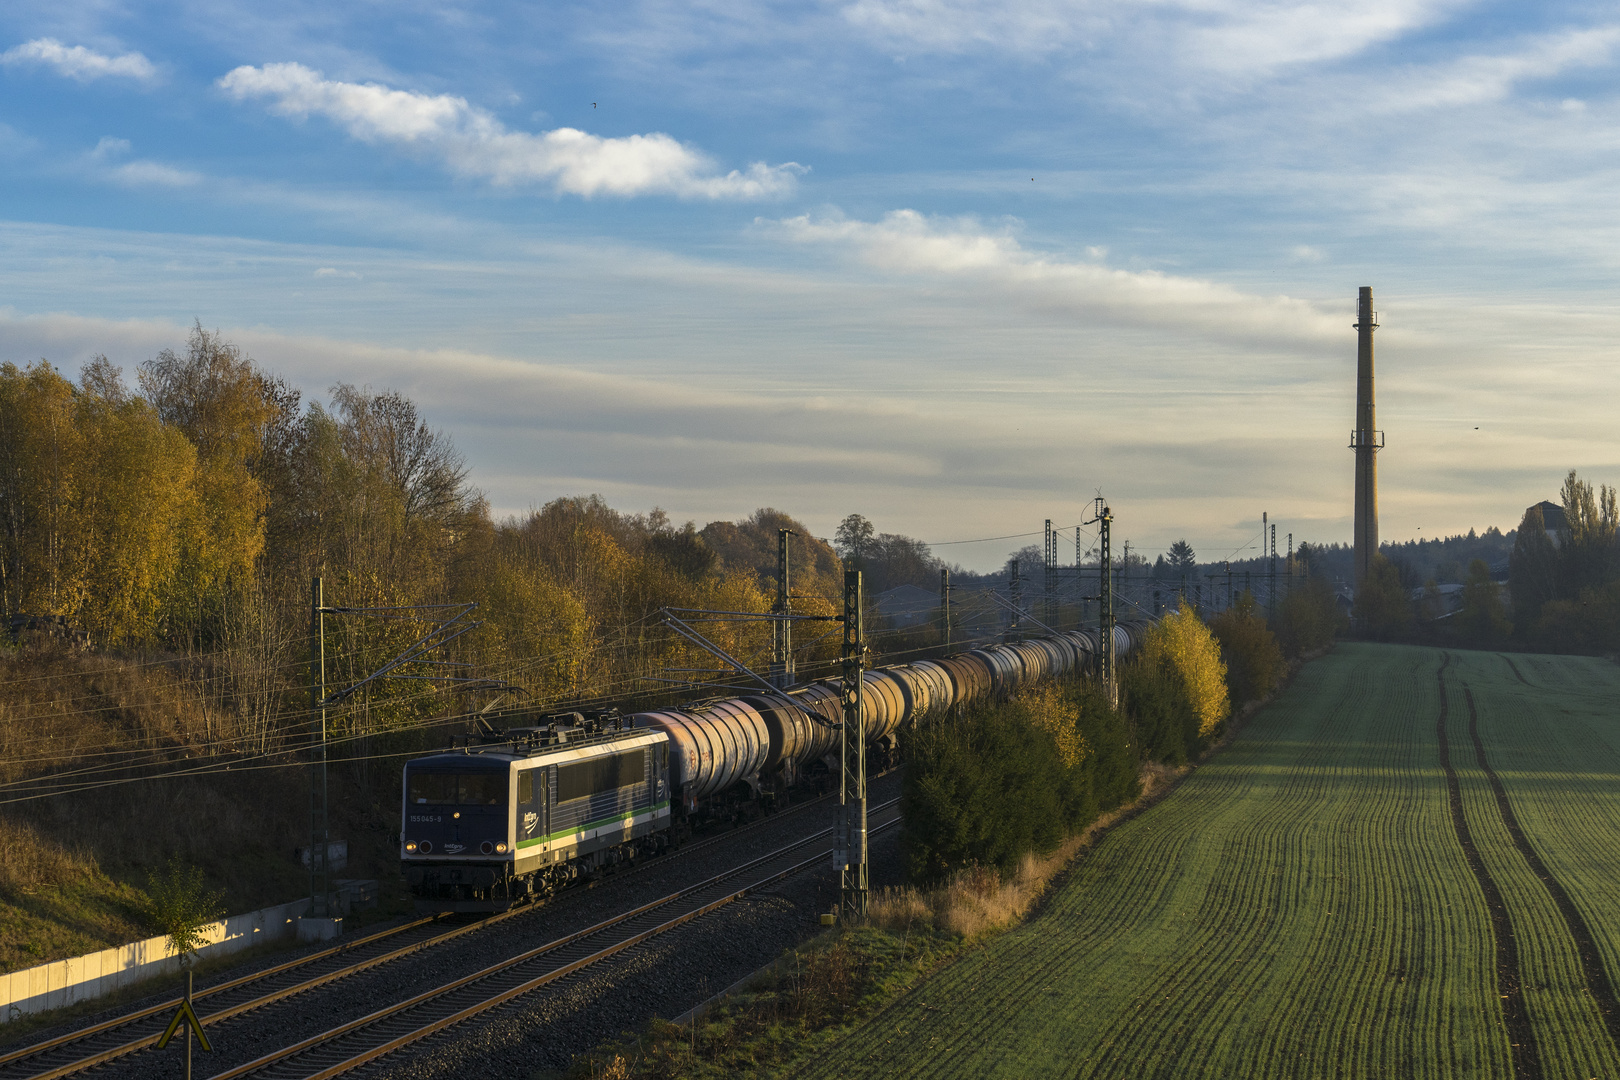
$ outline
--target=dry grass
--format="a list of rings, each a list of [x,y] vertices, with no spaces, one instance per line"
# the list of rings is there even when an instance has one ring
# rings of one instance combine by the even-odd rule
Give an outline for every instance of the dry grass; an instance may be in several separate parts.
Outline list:
[[[904,937],[870,927],[845,928],[790,951],[739,994],[709,1010],[688,1025],[655,1019],[641,1035],[628,1034],[577,1058],[561,1076],[571,1080],[702,1080],[773,1074],[811,1039],[838,1029],[904,989],[963,943],[928,931],[915,930]],[[560,1074],[537,1072],[531,1080],[553,1080]]]
[[[45,887],[66,885],[99,872],[99,866],[91,853],[81,848],[69,848],[43,835],[30,823],[0,818],[0,851],[5,853],[0,860],[0,891],[29,892]]]
[[[1017,923],[1027,916],[1056,876],[1071,864],[1077,855],[1119,820],[1154,802],[1190,771],[1190,767],[1172,767],[1149,761],[1139,768],[1140,794],[1135,801],[1099,817],[1048,855],[1025,854],[1015,874],[1004,880],[995,869],[975,868],[957,873],[941,886],[925,890],[906,886],[883,889],[872,896],[869,905],[868,923],[891,932],[926,927],[971,938]]]
[[[893,932],[928,927],[971,939],[1022,920],[1041,897],[1053,878],[1068,865],[1085,844],[1085,836],[1074,836],[1046,856],[1026,855],[1013,875],[1005,881],[994,868],[975,868],[960,872],[939,887],[923,890],[910,887],[886,888],[870,898],[868,923]]]
[[[291,755],[207,775],[150,777],[212,762],[222,768],[256,746],[222,688],[214,660],[82,652],[48,646],[22,649],[0,648],[0,780],[27,794],[30,780],[58,775],[85,788],[0,806],[0,973],[144,938],[153,932],[141,911],[149,873],[174,858],[203,870],[210,889],[224,889],[230,911],[246,911],[304,896],[308,880],[295,851],[308,840],[308,767]],[[333,766],[329,780],[334,834],[349,841],[350,861],[346,876],[397,879],[397,758],[363,773],[356,767]]]

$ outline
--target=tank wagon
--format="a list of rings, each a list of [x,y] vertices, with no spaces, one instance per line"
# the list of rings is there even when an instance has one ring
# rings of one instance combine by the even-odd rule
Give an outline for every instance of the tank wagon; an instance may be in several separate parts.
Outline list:
[[[461,746],[412,760],[404,767],[401,848],[404,876],[420,912],[500,911],[678,843],[700,822],[767,814],[795,788],[826,787],[834,774],[841,712],[839,680],[822,680],[790,691],[770,692],[621,716],[615,711],[554,714],[533,725],[467,738]],[[1097,649],[1095,631],[1078,631],[1013,643],[989,645],[936,659],[876,668],[863,673],[861,729],[874,770],[894,763],[899,729],[915,719],[983,701],[1001,700],[1040,680],[1087,669]],[[1131,653],[1147,622],[1118,623],[1114,648],[1120,658]]]

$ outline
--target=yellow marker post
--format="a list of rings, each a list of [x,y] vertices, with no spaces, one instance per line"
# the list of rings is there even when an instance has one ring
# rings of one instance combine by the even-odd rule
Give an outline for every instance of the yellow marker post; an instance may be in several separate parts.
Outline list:
[[[188,970],[186,993],[175,1015],[156,1045],[159,1050],[165,1048],[184,1020],[186,1024],[186,1080],[192,1080],[192,1066],[191,1037],[194,1032],[203,1050],[211,1052],[212,1048],[204,1032],[203,1027],[191,1004],[193,976]]]

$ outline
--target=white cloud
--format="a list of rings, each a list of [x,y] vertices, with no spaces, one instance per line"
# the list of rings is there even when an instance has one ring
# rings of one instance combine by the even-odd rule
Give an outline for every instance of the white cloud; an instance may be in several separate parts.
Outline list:
[[[1423,69],[1405,78],[1384,76],[1380,93],[1370,100],[1364,95],[1358,105],[1363,109],[1392,112],[1472,105],[1504,99],[1522,82],[1550,78],[1572,68],[1601,66],[1608,62],[1620,40],[1620,26],[1612,25],[1531,38],[1514,51],[1493,55],[1466,56],[1452,62]]]
[[[110,169],[107,174],[115,182],[133,187],[150,186],[176,188],[191,187],[201,182],[204,178],[202,174],[193,171],[175,168],[155,162],[142,160],[129,162]]]
[[[1326,315],[1305,301],[1284,296],[1266,297],[1247,294],[1227,285],[1154,271],[1128,271],[1088,262],[1054,258],[1026,250],[1009,231],[988,231],[977,220],[929,218],[911,209],[891,212],[877,223],[834,216],[816,218],[806,215],[770,223],[793,241],[838,245],[855,251],[869,265],[891,273],[972,280],[975,289],[994,288],[1010,303],[1115,323],[1167,327],[1220,336],[1256,337],[1284,343],[1337,341],[1340,320]]]
[[[1188,66],[1233,73],[1272,69],[1283,65],[1341,58],[1430,23],[1466,0],[1376,0],[1352,6],[1318,0],[1148,0],[1131,4],[1092,0],[856,0],[841,9],[845,20],[884,41],[930,52],[957,53],[981,50],[1043,54],[1076,49],[1088,52],[1121,44],[1131,53],[1145,48],[1156,56],[1155,71],[1172,55]]]
[[[104,135],[84,157],[93,176],[129,187],[189,188],[204,180],[203,174],[147,160],[138,159],[115,165],[111,164],[131,153],[132,144],[128,139]]]
[[[328,118],[357,140],[409,147],[439,158],[452,171],[506,185],[541,182],[552,184],[557,192],[586,196],[664,194],[693,198],[761,198],[790,192],[803,168],[795,163],[772,166],[757,161],[745,170],[721,174],[710,158],[663,133],[609,138],[566,127],[536,134],[509,130],[492,114],[455,95],[429,95],[380,85],[335,81],[297,63],[275,63],[261,67],[241,66],[221,78],[217,84],[236,100],[269,98],[273,112],[301,119],[317,114]]]
[[[0,64],[40,64],[54,68],[61,74],[81,82],[87,82],[104,77],[124,77],[143,82],[155,81],[158,74],[156,67],[140,52],[132,52],[111,56],[91,50],[83,46],[65,46],[55,38],[39,38],[0,53]]]
[[[333,278],[355,280],[362,280],[362,275],[354,271],[341,271],[332,267],[320,267],[314,271],[314,276],[318,278]]]
[[[89,155],[95,160],[106,160],[124,155],[130,152],[132,145],[128,139],[109,136],[103,136]]]
[[[1072,263],[1025,250],[1013,236],[967,222],[924,220],[916,228],[947,248],[954,232],[971,254],[914,255],[910,271],[821,273],[797,250],[792,274],[757,265],[726,266],[608,243],[549,245],[523,238],[507,258],[457,259],[403,248],[371,250],[0,222],[0,297],[0,362],[47,358],[69,370],[99,351],[126,369],[182,342],[194,316],[314,396],[338,380],[402,390],[457,439],[495,506],[516,511],[559,495],[597,491],[627,510],[662,505],[679,520],[727,518],[776,504],[829,531],[847,512],[864,512],[883,528],[934,540],[1038,529],[1044,516],[1070,523],[1095,487],[1110,495],[1122,535],[1153,549],[1184,535],[1199,549],[1231,549],[1254,530],[1228,525],[1256,511],[1255,490],[1302,540],[1347,537],[1355,356],[1354,285],[1380,287],[1380,421],[1390,436],[1381,496],[1391,536],[1513,525],[1524,506],[1550,495],[1568,468],[1613,481],[1620,469],[1608,405],[1620,392],[1612,345],[1620,336],[1620,312],[1606,291],[1528,299],[1514,290],[1431,293],[1344,271],[1304,309],[1329,312],[1329,338],[1290,342],[1210,317],[1209,305],[1268,310],[1258,290],[1176,279],[1164,305],[1108,305],[1139,292],[1154,274],[1072,274]],[[806,242],[878,261],[860,244],[900,246],[879,221]],[[364,272],[359,284],[313,276],[318,268]],[[956,556],[990,568],[1006,548]]]

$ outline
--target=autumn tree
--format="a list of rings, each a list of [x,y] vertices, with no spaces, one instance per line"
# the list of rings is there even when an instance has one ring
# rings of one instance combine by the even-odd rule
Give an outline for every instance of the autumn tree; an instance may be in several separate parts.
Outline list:
[[[1285,594],[1277,605],[1271,625],[1283,654],[1286,658],[1297,658],[1331,644],[1344,621],[1333,587],[1325,576],[1313,574],[1297,582]]]
[[[1620,525],[1620,516],[1615,489],[1607,485],[1595,489],[1572,469],[1561,488],[1565,522],[1559,533],[1558,562],[1558,592],[1561,599],[1575,599],[1585,589],[1597,588],[1613,578],[1617,567],[1616,535]]]
[[[1219,644],[1190,604],[1183,598],[1178,609],[1162,618],[1145,632],[1139,651],[1140,661],[1145,666],[1160,668],[1172,674],[1180,681],[1196,720],[1198,737],[1207,738],[1215,734],[1230,712],[1230,701],[1226,683],[1226,666],[1221,657]]]
[[[794,534],[789,537],[790,580],[794,594],[803,597],[819,597],[832,606],[841,602],[843,566],[835,549],[812,534],[809,528],[789,515],[766,506],[737,521],[714,521],[703,527],[699,535],[726,569],[753,570],[765,592],[773,593],[776,585],[778,532],[784,528]],[[829,614],[834,608],[802,607],[801,613]]]
[[[81,464],[82,434],[77,425],[74,387],[43,359],[23,370],[10,363],[0,366],[0,514],[4,537],[4,557],[0,561],[0,578],[7,615],[19,613],[73,614],[81,592],[70,550],[75,525],[72,509]]]
[[[1540,617],[1544,604],[1556,598],[1558,586],[1558,551],[1548,534],[1540,504],[1527,509],[1518,528],[1509,564],[1510,584],[1516,630],[1522,635],[1528,635]]]
[[[273,385],[241,350],[197,323],[191,332],[184,353],[166,349],[141,367],[137,379],[144,398],[164,425],[187,439],[195,452],[195,475],[192,486],[198,510],[191,529],[174,537],[180,548],[189,627],[173,627],[192,639],[217,637],[232,598],[255,586],[255,565],[264,549],[267,492],[256,471],[265,454],[267,435],[279,418],[281,402]]]
[[[871,522],[860,514],[849,514],[839,525],[834,535],[835,547],[841,558],[859,567],[867,555],[875,535],[875,529]]]
[[[77,388],[44,361],[21,371],[11,364],[0,368],[0,515],[4,523],[3,581],[6,613],[60,615],[90,631],[96,640],[116,645],[154,643],[164,636],[184,595],[179,585],[185,562],[177,538],[196,533],[195,451],[181,433],[164,424],[150,404],[127,393],[116,369],[100,356],[88,364]]]
[[[1284,668],[1282,652],[1276,637],[1259,613],[1253,595],[1245,591],[1232,606],[1218,613],[1210,620],[1209,629],[1217,639],[1226,669],[1227,684],[1232,701],[1238,703],[1266,698],[1275,688]]]
[[[1468,580],[1463,589],[1462,606],[1452,620],[1456,632],[1467,642],[1488,647],[1498,644],[1508,636],[1511,628],[1497,585],[1491,578],[1489,567],[1483,560],[1475,559],[1470,564]]]
[[[1415,615],[1408,588],[1401,581],[1399,568],[1382,554],[1374,554],[1367,575],[1357,588],[1354,613],[1362,633],[1373,640],[1388,641],[1404,638],[1412,632]]]
[[[189,570],[208,522],[199,492],[196,450],[181,431],[163,421],[151,403],[128,394],[115,367],[99,356],[83,372],[75,412],[82,443],[72,543],[83,591],[67,613],[99,639],[116,644],[150,644],[175,635],[196,609]]]

